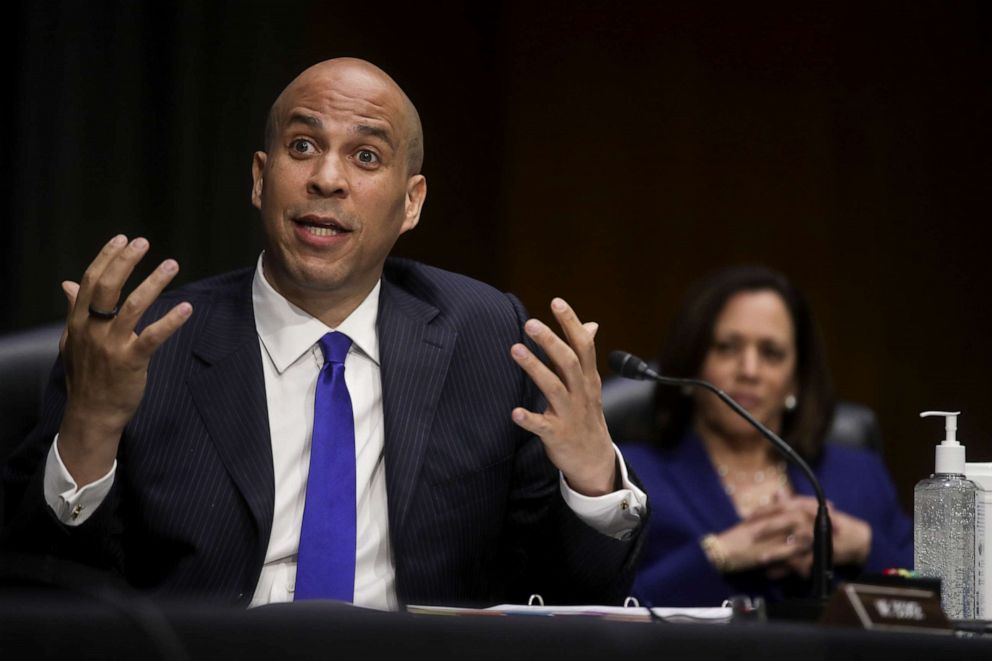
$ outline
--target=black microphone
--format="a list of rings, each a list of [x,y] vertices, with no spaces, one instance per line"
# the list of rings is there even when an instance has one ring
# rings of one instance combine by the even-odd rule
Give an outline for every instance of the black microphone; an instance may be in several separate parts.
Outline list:
[[[611,370],[622,377],[639,380],[653,380],[664,385],[701,387],[712,392],[759,431],[788,460],[799,467],[813,486],[818,504],[816,519],[814,527],[813,566],[813,598],[824,599],[829,596],[832,576],[832,543],[831,524],[824,494],[819,481],[806,461],[786,442],[754,418],[739,404],[720,389],[708,382],[699,379],[662,376],[641,359],[630,353],[622,351],[612,351],[607,359]]]

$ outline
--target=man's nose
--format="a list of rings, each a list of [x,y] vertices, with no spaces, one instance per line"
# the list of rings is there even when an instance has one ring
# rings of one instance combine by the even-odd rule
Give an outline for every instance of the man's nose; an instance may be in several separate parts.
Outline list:
[[[349,187],[344,164],[336,154],[331,153],[315,160],[313,169],[307,181],[307,192],[312,195],[324,197],[342,197],[347,195]]]

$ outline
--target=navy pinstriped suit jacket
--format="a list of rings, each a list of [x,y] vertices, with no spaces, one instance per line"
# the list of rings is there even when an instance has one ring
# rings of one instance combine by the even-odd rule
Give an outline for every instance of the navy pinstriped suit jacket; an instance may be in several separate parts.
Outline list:
[[[516,299],[474,280],[409,261],[389,259],[384,274],[378,321],[384,416],[389,528],[396,567],[396,587],[401,603],[475,604],[520,601],[536,591],[552,602],[618,603],[628,592],[640,534],[622,542],[599,534],[577,519],[560,497],[557,474],[538,440],[512,424],[509,413],[517,404],[540,410],[544,405],[530,380],[509,358],[509,346],[523,338],[524,310]],[[274,484],[269,428],[260,353],[251,300],[252,268],[198,282],[162,296],[145,318],[155,319],[180,300],[190,300],[195,311],[190,321],[153,356],[144,400],[122,438],[114,487],[101,508],[78,529],[61,526],[44,503],[41,480],[45,454],[58,427],[65,400],[63,371],[57,362],[47,394],[43,421],[9,464],[5,476],[8,510],[5,546],[11,549],[66,557],[119,573],[132,586],[158,594],[248,603],[254,591],[266,551],[273,513]]]

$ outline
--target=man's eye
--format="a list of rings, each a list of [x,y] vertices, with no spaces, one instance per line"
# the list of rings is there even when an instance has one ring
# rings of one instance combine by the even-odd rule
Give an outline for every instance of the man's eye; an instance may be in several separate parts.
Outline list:
[[[379,162],[379,158],[377,154],[370,150],[364,149],[357,152],[356,157],[360,163],[368,165],[376,164]]]
[[[291,150],[298,154],[311,154],[314,150],[314,145],[308,140],[300,138],[291,141],[290,146]]]

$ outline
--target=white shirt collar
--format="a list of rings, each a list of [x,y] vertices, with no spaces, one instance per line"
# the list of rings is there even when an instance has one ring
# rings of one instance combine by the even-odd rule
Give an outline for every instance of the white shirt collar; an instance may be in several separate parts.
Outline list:
[[[330,328],[318,319],[294,305],[274,289],[264,276],[262,255],[260,255],[253,280],[252,295],[257,332],[265,349],[277,370],[280,374],[315,345],[320,338],[328,332],[334,330],[344,333],[353,340],[352,350],[358,349],[374,362],[379,365],[378,342],[376,326],[381,279],[358,307],[335,329]]]

